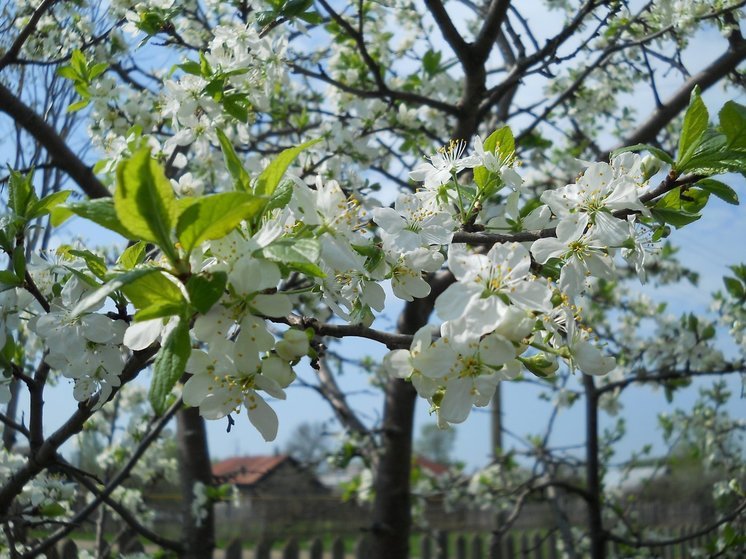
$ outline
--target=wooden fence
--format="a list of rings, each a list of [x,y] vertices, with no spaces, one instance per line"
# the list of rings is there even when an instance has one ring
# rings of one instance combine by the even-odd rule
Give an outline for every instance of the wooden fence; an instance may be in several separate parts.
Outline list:
[[[418,549],[411,549],[411,556],[421,559],[559,559],[562,555],[558,550],[557,532],[514,535],[449,534],[445,531],[439,531],[432,535],[422,533],[418,539]],[[252,551],[244,549],[240,540],[233,539],[225,549],[225,559],[270,559],[280,557],[286,559],[368,559],[368,536],[360,536],[351,547],[342,537],[336,537],[326,546],[321,538],[302,540],[292,537],[282,546],[274,545],[272,540],[262,538]],[[683,541],[675,545],[650,549],[653,557],[659,559],[690,559],[693,550],[705,546],[710,539],[707,535]],[[609,559],[635,558],[639,556],[639,550],[610,543],[608,550]],[[676,534],[668,534],[667,539],[684,538],[694,530],[681,529]]]
[[[411,549],[411,557],[422,559],[558,559],[562,556],[558,550],[557,532],[540,532],[504,535],[454,534],[444,531],[439,531],[433,534],[419,534],[415,540],[415,549]],[[240,539],[234,539],[224,548],[222,556],[226,559],[368,559],[368,536],[362,536],[355,539],[339,536],[332,539],[326,538],[301,539],[294,537],[279,543],[270,539],[262,539],[246,550]],[[685,540],[670,546],[651,548],[653,558],[660,559],[687,559],[693,556],[693,550],[704,548],[715,535],[711,534]],[[78,559],[78,546],[71,540],[67,540],[46,552],[47,559]],[[639,550],[624,547],[611,543],[608,550],[608,559],[634,558],[639,556]],[[129,553],[146,550],[135,538],[120,546],[119,552]],[[682,539],[695,530],[682,529],[668,535],[668,539]]]

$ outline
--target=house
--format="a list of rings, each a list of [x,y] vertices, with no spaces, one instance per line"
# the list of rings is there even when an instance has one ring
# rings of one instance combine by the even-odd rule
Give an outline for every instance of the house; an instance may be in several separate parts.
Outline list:
[[[231,483],[236,487],[237,497],[233,502],[217,503],[215,510],[217,525],[224,527],[227,535],[274,534],[300,533],[305,530],[312,532],[322,523],[331,523],[350,519],[350,514],[354,514],[348,503],[343,503],[338,496],[320,482],[312,472],[301,465],[298,461],[287,455],[251,456],[230,458],[213,464],[213,475],[217,483]]]

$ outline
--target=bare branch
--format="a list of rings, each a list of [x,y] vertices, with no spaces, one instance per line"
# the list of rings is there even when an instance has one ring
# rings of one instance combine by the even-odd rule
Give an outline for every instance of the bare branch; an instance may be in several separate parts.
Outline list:
[[[96,177],[89,166],[79,159],[57,132],[50,126],[31,108],[0,83],[0,111],[7,114],[37,140],[49,153],[52,160],[71,177],[90,198],[96,198],[107,197],[111,195],[107,188]]]
[[[48,10],[59,0],[44,0],[40,6],[36,9],[25,26],[16,38],[11,46],[2,58],[0,58],[0,71],[15,61],[18,54],[28,38],[35,30],[38,22],[47,10]]]

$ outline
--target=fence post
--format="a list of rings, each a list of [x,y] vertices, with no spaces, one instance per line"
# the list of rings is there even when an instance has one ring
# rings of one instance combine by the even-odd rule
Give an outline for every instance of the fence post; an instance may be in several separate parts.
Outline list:
[[[471,546],[471,559],[484,559],[483,554],[483,549],[482,540],[479,534],[475,534],[472,539]]]
[[[499,533],[496,532],[491,535],[489,546],[489,559],[503,559],[502,546],[502,539]]]
[[[529,559],[530,547],[529,540],[527,535],[525,532],[521,535],[520,544],[520,556],[524,559]]]
[[[437,555],[437,559],[448,559],[449,555],[448,551],[448,533],[443,530],[439,530],[436,535]]]
[[[338,536],[334,540],[332,544],[332,550],[331,548],[332,555],[332,559],[345,559],[345,547],[344,542],[342,538]]]
[[[368,555],[369,542],[367,536],[363,535],[357,540],[355,548],[355,559],[367,559]]]
[[[516,554],[516,547],[513,535],[508,535],[505,540],[505,559],[517,559]]]
[[[230,541],[226,548],[224,557],[227,559],[242,559],[243,552],[241,539],[235,538]]]
[[[270,559],[272,543],[272,540],[262,537],[258,543],[255,550],[255,559]]]
[[[420,559],[432,559],[432,542],[430,537],[427,532],[423,532],[420,541]]]
[[[67,539],[62,546],[61,551],[61,559],[78,559],[78,550],[77,546],[73,540]]]
[[[467,559],[467,552],[466,539],[463,534],[459,534],[456,539],[455,550],[457,559]]]
[[[558,559],[557,540],[555,532],[552,532],[548,539],[549,559]]]
[[[533,555],[534,559],[544,559],[543,547],[544,543],[544,538],[538,534],[535,534],[533,540]]]
[[[313,539],[310,548],[310,559],[323,559],[323,545],[321,540],[318,537]]]
[[[283,551],[283,559],[299,559],[299,548],[297,539],[295,537],[291,537],[287,543]]]

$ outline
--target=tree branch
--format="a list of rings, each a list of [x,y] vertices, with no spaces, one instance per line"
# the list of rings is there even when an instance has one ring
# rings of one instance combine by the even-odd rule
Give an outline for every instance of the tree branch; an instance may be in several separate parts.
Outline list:
[[[113,477],[103,489],[99,491],[95,488],[96,494],[94,499],[79,511],[75,515],[66,526],[62,527],[21,557],[29,559],[38,556],[72,531],[103,502],[108,499],[112,492],[122,484],[150,445],[157,439],[163,429],[183,404],[180,397],[153,425],[151,430],[140,442],[124,466],[117,475]],[[158,541],[152,540],[160,545],[178,552],[183,551],[179,544],[151,533]],[[59,462],[59,457],[56,453],[51,457],[50,463]],[[134,524],[133,528],[138,529]]]
[[[91,168],[77,157],[58,133],[49,125],[30,107],[3,85],[0,83],[0,111],[7,114],[30,134],[48,151],[51,159],[58,167],[66,172],[90,198],[96,198],[107,197],[111,195],[108,189],[96,178]]]
[[[699,86],[703,90],[710,88],[729,73],[733,72],[746,57],[746,41],[741,37],[737,42],[732,42],[727,51],[706,68],[686,81],[673,96],[658,108],[635,130],[625,138],[619,147],[629,145],[654,142],[659,131],[670,122],[688,106],[691,93],[695,86]],[[599,154],[598,158],[605,161],[613,149]]]
[[[5,54],[0,60],[0,71],[15,61],[18,54],[28,38],[35,30],[38,22],[47,10],[49,10],[59,0],[44,0],[41,5],[37,8],[31,16],[28,22],[16,38],[13,43]]]

